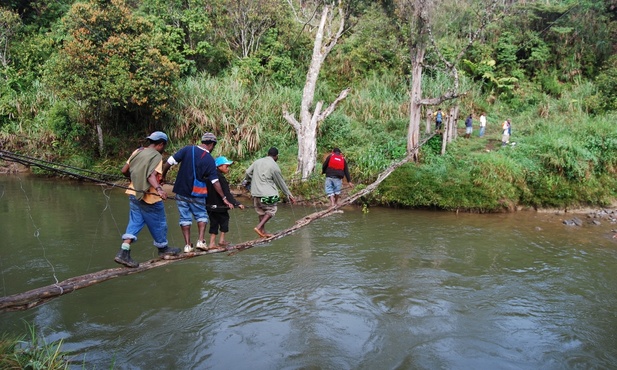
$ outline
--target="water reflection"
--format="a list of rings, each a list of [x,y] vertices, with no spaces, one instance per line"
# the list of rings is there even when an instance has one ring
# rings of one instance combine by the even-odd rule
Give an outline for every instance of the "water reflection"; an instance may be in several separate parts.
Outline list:
[[[610,225],[569,227],[562,225],[563,216],[548,214],[478,215],[375,209],[366,214],[355,208],[318,221],[285,238],[230,256],[220,254],[200,257],[110,281],[72,293],[30,311],[0,314],[1,331],[23,333],[22,319],[35,323],[49,340],[64,339],[64,349],[75,352],[76,368],[167,369],[171,368],[222,369],[352,368],[356,369],[475,368],[519,369],[612,368],[617,361],[615,344],[617,277],[614,273],[617,252]],[[0,177],[0,234],[7,236],[0,246],[1,292],[6,296],[74,276],[116,266],[113,260],[127,216],[127,200],[120,190],[106,190],[93,185],[28,178]],[[255,213],[249,209],[232,211],[230,240],[237,242],[254,238]],[[269,224],[270,230],[281,230],[315,209],[285,206]],[[140,262],[153,257],[156,252],[146,232],[133,249]],[[175,206],[167,203],[171,243],[182,244]]]

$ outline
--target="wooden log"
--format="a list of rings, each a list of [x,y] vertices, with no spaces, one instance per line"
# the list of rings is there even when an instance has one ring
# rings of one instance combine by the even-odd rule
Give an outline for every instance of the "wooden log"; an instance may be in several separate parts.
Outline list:
[[[108,269],[75,277],[53,284],[28,291],[0,298],[0,312],[4,312],[26,310],[43,304],[57,297],[68,294],[77,290],[119,277],[130,275],[167,265],[174,262],[208,254],[228,252],[232,256],[240,251],[249,249],[257,245],[266,243],[283,237],[306,225],[316,219],[322,218],[336,210],[332,208],[309,215],[298,221],[294,226],[274,234],[270,237],[247,241],[233,246],[226,251],[198,251],[180,254],[176,256],[167,256],[150,260],[142,263],[136,268],[121,267]]]

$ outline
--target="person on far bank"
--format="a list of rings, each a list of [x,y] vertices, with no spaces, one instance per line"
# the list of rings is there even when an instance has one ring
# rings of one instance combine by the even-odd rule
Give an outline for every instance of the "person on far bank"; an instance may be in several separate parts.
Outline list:
[[[466,118],[465,123],[466,130],[465,137],[466,138],[470,138],[472,133],[473,127],[473,123],[472,114],[471,114]]]
[[[162,178],[162,154],[166,146],[168,139],[167,135],[160,131],[156,131],[147,137],[148,146],[139,148],[133,152],[123,167],[121,172],[132,181],[125,193],[129,195],[129,221],[125,232],[122,236],[123,241],[120,249],[113,261],[128,267],[135,268],[140,265],[130,257],[130,249],[132,242],[136,241],[138,233],[147,226],[154,240],[154,244],[158,249],[158,254],[161,258],[167,255],[175,255],[180,252],[180,248],[172,248],[168,247],[167,233],[168,229],[163,201],[168,197],[161,184]]]
[[[510,119],[508,119],[502,123],[502,147],[507,145],[509,142],[511,130],[511,124]]]
[[[210,220],[209,232],[210,236],[209,249],[213,250],[216,248],[225,250],[229,243],[226,239],[226,235],[229,231],[229,222],[230,218],[228,208],[225,204],[223,198],[219,194],[215,192],[211,183],[208,183],[208,191],[209,195],[206,203]],[[220,156],[215,159],[215,163],[218,173],[219,182],[226,198],[230,202],[236,207],[244,210],[245,206],[236,200],[230,190],[229,184],[225,176],[229,172],[229,168],[234,163],[224,156]],[[220,235],[218,245],[216,242],[216,237],[220,229]]]
[[[322,167],[322,174],[326,174],[325,187],[325,192],[330,201],[330,207],[335,207],[338,203],[342,188],[343,177],[345,177],[350,186],[354,186],[352,185],[347,162],[344,157],[339,148],[333,148],[332,152],[324,161]]]
[[[485,133],[486,125],[487,123],[486,114],[484,111],[480,116],[479,121],[480,119],[480,126],[479,137],[483,137]]]
[[[191,227],[194,217],[198,227],[198,237],[196,248],[203,251],[211,250],[206,244],[205,235],[206,225],[210,221],[206,207],[206,198],[209,194],[207,185],[208,181],[216,193],[221,197],[223,202],[228,208],[233,209],[233,204],[228,201],[219,182],[218,173],[211,152],[217,144],[217,137],[212,133],[208,132],[203,135],[200,144],[185,146],[168,158],[167,162],[163,166],[163,179],[171,167],[179,163],[181,164],[177,174],[173,190],[176,195],[176,203],[179,213],[179,222],[185,243],[184,252],[193,252],[193,245],[191,241]],[[201,189],[195,189],[195,179],[205,183]],[[212,251],[222,251],[216,248]]]
[[[443,117],[443,113],[440,107],[434,114],[435,116],[435,128],[436,132],[440,131],[442,127]]]
[[[257,234],[263,238],[272,236],[272,234],[266,233],[265,226],[270,219],[274,217],[277,211],[277,204],[280,200],[279,195],[279,189],[284,193],[292,204],[295,204],[295,199],[288,188],[285,182],[280,169],[277,163],[278,157],[278,149],[271,146],[266,157],[259,159],[252,163],[246,171],[246,176],[245,181],[250,184],[250,190],[256,212],[258,215],[259,222],[254,229]]]

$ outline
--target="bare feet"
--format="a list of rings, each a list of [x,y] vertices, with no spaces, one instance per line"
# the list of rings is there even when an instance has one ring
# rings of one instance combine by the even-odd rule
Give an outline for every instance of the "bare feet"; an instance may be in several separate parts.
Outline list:
[[[266,236],[266,234],[257,228],[255,226],[254,230],[261,238],[265,238]]]
[[[208,252],[219,252],[226,251],[226,248],[221,247],[216,245],[212,245],[208,248]]]

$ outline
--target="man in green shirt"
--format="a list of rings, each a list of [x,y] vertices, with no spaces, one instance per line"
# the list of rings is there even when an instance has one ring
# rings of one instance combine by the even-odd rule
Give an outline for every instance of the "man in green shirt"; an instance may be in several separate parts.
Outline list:
[[[156,131],[147,137],[148,146],[140,148],[134,151],[123,167],[121,171],[131,182],[126,192],[129,196],[129,222],[125,232],[122,236],[123,243],[114,260],[118,263],[128,267],[134,268],[140,265],[130,257],[130,248],[132,243],[137,240],[137,236],[144,226],[147,226],[154,240],[154,244],[158,249],[158,255],[162,257],[169,255],[176,255],[181,251],[177,248],[168,247],[166,216],[163,201],[168,197],[161,184],[162,176],[162,154],[166,146],[168,139],[167,135],[160,131]]]
[[[254,229],[259,236],[263,238],[273,236],[265,231],[265,225],[275,214],[277,210],[277,204],[280,200],[279,195],[279,188],[293,205],[295,203],[295,199],[284,181],[281,170],[276,162],[278,159],[278,149],[273,147],[268,150],[268,156],[257,160],[246,170],[246,180],[251,183],[250,189],[255,209],[258,215],[259,223]]]

